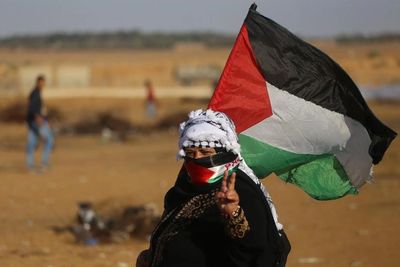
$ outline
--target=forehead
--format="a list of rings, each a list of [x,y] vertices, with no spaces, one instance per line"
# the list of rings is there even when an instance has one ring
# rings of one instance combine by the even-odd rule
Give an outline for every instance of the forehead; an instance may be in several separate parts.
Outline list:
[[[214,152],[215,150],[214,148],[200,147],[188,147],[183,149],[187,152],[203,151],[207,151]]]

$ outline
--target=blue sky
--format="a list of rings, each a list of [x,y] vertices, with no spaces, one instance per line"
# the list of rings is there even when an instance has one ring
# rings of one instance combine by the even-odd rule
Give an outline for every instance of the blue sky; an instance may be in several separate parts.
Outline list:
[[[0,37],[19,34],[31,34],[61,31],[92,31],[137,29],[145,31],[187,31],[194,30],[198,31],[207,30],[230,33],[236,33],[241,25],[248,8],[253,1],[239,0],[124,0],[0,0]],[[307,37],[357,33],[372,34],[383,32],[400,32],[400,0],[265,0],[256,2],[259,6],[258,10],[296,33]]]

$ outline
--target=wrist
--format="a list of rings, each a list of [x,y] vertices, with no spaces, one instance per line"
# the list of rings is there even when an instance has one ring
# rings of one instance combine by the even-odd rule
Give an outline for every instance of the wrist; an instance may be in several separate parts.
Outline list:
[[[231,218],[235,218],[239,217],[240,214],[242,209],[241,209],[240,205],[237,205],[236,209],[232,212],[231,212],[230,216]]]

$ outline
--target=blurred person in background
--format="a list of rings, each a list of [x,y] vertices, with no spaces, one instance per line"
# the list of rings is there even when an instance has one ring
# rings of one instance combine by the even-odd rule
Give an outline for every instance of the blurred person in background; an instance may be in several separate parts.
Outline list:
[[[27,156],[26,160],[29,170],[36,171],[35,166],[34,153],[38,146],[40,140],[44,141],[43,142],[43,151],[42,151],[40,171],[46,171],[49,166],[49,160],[52,149],[53,148],[54,140],[53,134],[48,122],[46,111],[45,107],[42,100],[41,93],[45,85],[46,81],[44,75],[39,75],[36,80],[35,86],[29,96],[28,103],[28,112],[27,117],[28,131],[27,150],[26,148]]]
[[[156,117],[157,113],[157,103],[155,94],[153,86],[151,81],[150,80],[146,80],[144,83],[144,85],[146,89],[146,113],[149,118],[153,118]]]
[[[287,257],[290,250],[290,244],[278,219],[274,205],[269,195],[254,173],[247,165],[240,154],[240,146],[233,122],[223,113],[210,110],[198,110],[190,113],[188,122],[181,123],[178,158],[184,159],[184,164],[173,187],[167,192],[164,202],[165,209],[161,221],[154,231],[150,243],[150,248],[142,252],[137,259],[137,267],[257,267],[285,267]]]

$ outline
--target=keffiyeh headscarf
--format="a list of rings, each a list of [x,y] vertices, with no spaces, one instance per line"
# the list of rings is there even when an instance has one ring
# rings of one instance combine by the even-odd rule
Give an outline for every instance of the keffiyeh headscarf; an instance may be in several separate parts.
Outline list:
[[[240,146],[234,123],[225,113],[211,110],[212,109],[203,110],[199,109],[189,113],[189,118],[187,121],[180,124],[179,132],[180,136],[179,141],[179,149],[177,157],[179,159],[185,158],[186,154],[184,149],[190,147],[205,147],[214,148],[217,150],[222,149],[227,152],[231,152],[238,156],[237,158],[239,161],[238,168],[248,175],[262,190],[268,202],[278,230],[283,229],[282,225],[278,222],[278,218],[275,207],[269,194],[258,178],[245,162],[240,153]]]
[[[214,111],[210,109],[204,111],[200,109],[189,113],[189,118],[187,121],[180,124],[180,133],[178,159],[185,157],[185,153],[184,148],[192,147],[224,148],[227,152],[232,152],[238,155],[240,154],[240,147],[234,124],[231,119],[221,112]]]

